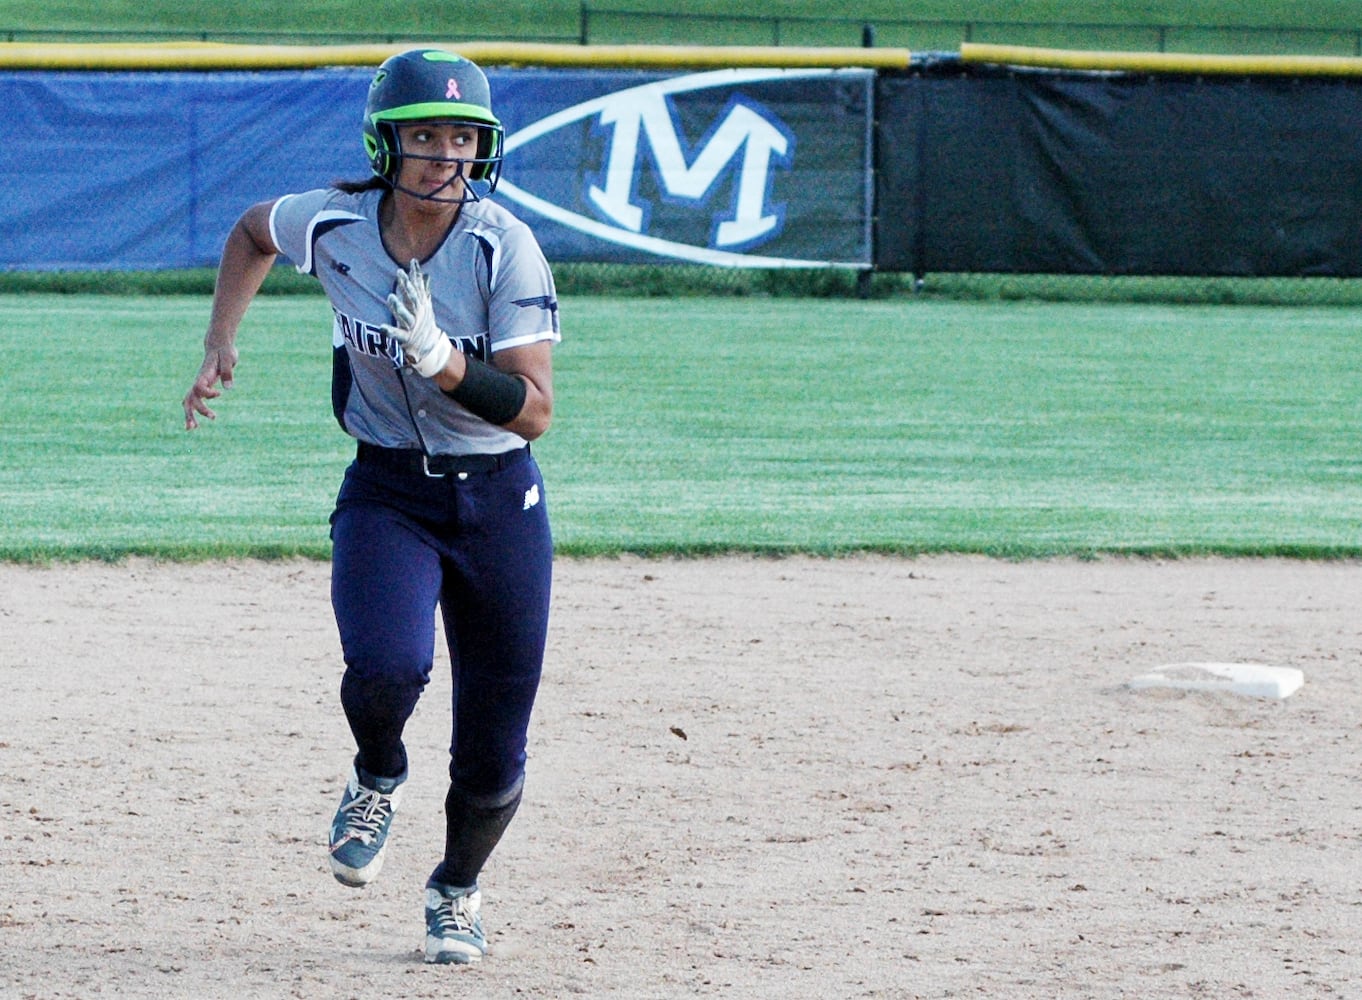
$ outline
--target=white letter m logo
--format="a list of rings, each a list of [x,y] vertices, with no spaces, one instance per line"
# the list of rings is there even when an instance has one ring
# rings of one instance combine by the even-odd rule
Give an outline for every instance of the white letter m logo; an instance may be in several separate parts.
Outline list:
[[[660,188],[666,198],[680,202],[701,203],[738,155],[735,203],[719,217],[711,238],[716,249],[749,246],[775,232],[783,221],[783,206],[768,208],[767,201],[775,167],[788,168],[793,158],[794,137],[782,124],[761,112],[755,105],[734,96],[716,127],[689,163],[666,92],[645,86],[623,93],[620,100],[607,102],[598,118],[601,128],[612,130],[603,186],[592,185],[588,191],[591,202],[611,221],[630,232],[642,233],[646,224],[646,205],[635,204],[634,198],[641,138],[646,135],[652,153]]]

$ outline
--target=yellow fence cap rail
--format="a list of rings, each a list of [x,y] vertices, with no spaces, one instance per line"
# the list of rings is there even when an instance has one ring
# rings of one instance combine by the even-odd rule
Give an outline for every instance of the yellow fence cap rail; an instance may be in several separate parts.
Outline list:
[[[1222,75],[1345,76],[1362,76],[1362,59],[1351,57],[1265,55],[1229,55],[1181,53],[1071,50],[977,43],[962,43],[960,50],[962,62],[1076,70]]]
[[[392,54],[416,47],[440,47],[458,53],[482,65],[681,69],[743,67],[802,68],[908,68],[912,54],[903,48],[620,45],[581,46],[564,44],[414,40],[404,43],[321,46],[267,45],[186,41],[141,43],[0,43],[0,69],[69,70],[243,70],[292,69],[353,65],[374,66]]]

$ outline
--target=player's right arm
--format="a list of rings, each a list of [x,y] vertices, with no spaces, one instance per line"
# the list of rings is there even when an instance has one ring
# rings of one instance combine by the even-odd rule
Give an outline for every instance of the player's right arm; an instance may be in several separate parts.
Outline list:
[[[226,241],[218,269],[208,329],[204,340],[205,356],[195,380],[183,401],[186,430],[194,430],[198,425],[197,415],[213,420],[216,416],[206,401],[221,396],[221,389],[230,389],[238,356],[235,344],[237,330],[248,307],[269,273],[279,252],[271,235],[269,221],[273,202],[263,202],[250,207],[237,221]]]

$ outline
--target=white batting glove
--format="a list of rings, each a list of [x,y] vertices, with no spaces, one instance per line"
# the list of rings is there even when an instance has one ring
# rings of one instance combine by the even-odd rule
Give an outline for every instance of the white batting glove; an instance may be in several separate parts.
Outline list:
[[[449,338],[435,323],[431,298],[429,276],[423,272],[417,260],[413,259],[408,270],[398,270],[394,291],[388,296],[387,303],[394,316],[395,324],[381,326],[384,333],[401,344],[407,365],[424,377],[431,377],[443,370],[452,352],[452,344]]]

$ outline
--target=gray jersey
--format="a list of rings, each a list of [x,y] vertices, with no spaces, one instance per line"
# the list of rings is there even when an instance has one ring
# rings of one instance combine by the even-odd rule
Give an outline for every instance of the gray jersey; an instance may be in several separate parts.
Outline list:
[[[322,284],[334,311],[333,346],[335,353],[333,404],[342,427],[359,440],[386,447],[423,449],[427,454],[499,453],[524,445],[523,438],[477,417],[443,394],[434,381],[402,368],[400,348],[378,328],[394,321],[385,299],[393,289],[396,272],[410,262],[392,260],[382,243],[376,215],[383,190],[348,194],[335,189],[320,189],[279,198],[270,216],[271,238],[301,272],[314,274]],[[464,205],[457,223],[432,257],[421,265],[430,277],[435,320],[465,354],[485,360],[501,349],[560,339],[556,294],[550,269],[530,229],[505,209],[486,200]]]

